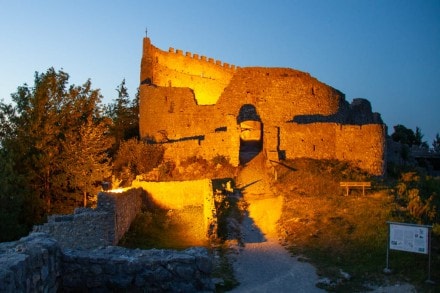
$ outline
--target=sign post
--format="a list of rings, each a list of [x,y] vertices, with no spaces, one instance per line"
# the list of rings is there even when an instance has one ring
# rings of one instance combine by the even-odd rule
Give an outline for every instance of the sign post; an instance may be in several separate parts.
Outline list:
[[[431,230],[432,226],[412,224],[407,223],[387,222],[388,226],[388,239],[386,259],[386,267],[384,270],[385,273],[390,273],[391,271],[389,267],[389,250],[396,250],[429,255],[428,256],[428,278],[427,282],[433,283],[431,280]]]

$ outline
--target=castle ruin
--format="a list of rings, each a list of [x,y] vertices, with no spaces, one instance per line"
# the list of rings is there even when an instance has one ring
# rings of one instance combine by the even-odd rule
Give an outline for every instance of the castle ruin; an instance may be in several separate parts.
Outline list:
[[[369,101],[364,99],[354,99],[351,104],[346,101],[343,93],[319,81],[306,73],[288,68],[239,67],[203,56],[170,48],[168,52],[155,47],[149,38],[144,38],[140,77],[140,136],[150,142],[163,144],[165,151],[165,158],[176,162],[195,156],[211,159],[217,156],[224,156],[235,166],[245,161],[245,155],[263,153],[268,161],[299,158],[328,159],[347,161],[374,175],[384,174],[386,127],[378,113],[373,113]]]

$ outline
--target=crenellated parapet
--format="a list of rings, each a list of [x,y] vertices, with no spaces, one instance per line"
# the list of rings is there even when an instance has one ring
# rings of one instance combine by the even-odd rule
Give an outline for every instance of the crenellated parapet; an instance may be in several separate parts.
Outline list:
[[[201,61],[216,65],[222,67],[226,69],[235,70],[240,67],[224,62],[220,61],[222,60],[217,60],[213,58],[208,57],[187,51],[184,52],[184,51],[180,49],[176,49],[172,47],[169,47],[168,53],[174,54],[186,57],[197,61]]]
[[[144,40],[142,63],[141,64],[141,84],[153,84],[157,86],[170,87],[189,88],[193,90],[195,99],[198,105],[212,105],[216,103],[224,89],[229,83],[237,68],[236,66],[217,60],[189,52],[184,52],[183,50],[171,48],[167,51],[161,50],[152,45],[150,39],[146,38]]]

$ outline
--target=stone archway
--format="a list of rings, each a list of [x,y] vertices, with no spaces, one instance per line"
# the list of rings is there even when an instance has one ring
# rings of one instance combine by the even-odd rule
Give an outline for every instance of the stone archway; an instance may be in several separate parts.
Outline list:
[[[237,122],[240,127],[240,141],[239,158],[240,164],[246,164],[259,154],[262,150],[263,146],[263,124],[260,117],[257,112],[255,106],[251,104],[244,104],[240,109],[239,113],[237,117]]]

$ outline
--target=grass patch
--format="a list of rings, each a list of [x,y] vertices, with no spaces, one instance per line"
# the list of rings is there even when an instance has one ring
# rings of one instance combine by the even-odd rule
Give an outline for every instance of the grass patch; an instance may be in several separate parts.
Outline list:
[[[172,210],[162,209],[157,207],[144,211],[137,215],[129,230],[120,241],[119,245],[129,248],[152,249],[150,248],[169,249],[173,249],[182,250],[194,246],[207,246],[209,241],[200,241],[206,233],[206,229],[203,224],[204,223],[203,214],[203,207],[188,206],[181,210]],[[195,220],[195,216],[200,215],[199,220]]]
[[[235,277],[232,264],[228,255],[236,253],[232,247],[242,245],[241,240],[241,235],[239,226],[243,218],[248,205],[243,198],[237,197],[234,193],[235,183],[232,178],[214,179],[213,184],[215,203],[217,218],[217,241],[212,249],[214,256],[214,265],[213,278],[220,281],[216,284],[216,292],[226,292],[231,290],[240,284]]]
[[[203,242],[194,238],[195,234],[199,240],[207,233],[204,225],[203,206],[188,206],[181,210],[174,210],[164,209],[150,202],[147,208],[136,216],[129,230],[120,241],[119,245],[129,248],[152,249],[172,249],[183,250],[193,246],[206,246],[211,252],[213,256],[213,269],[212,276],[216,284],[216,292],[226,292],[236,287],[239,283],[235,278],[232,265],[228,257],[232,246],[237,243],[240,235],[239,225],[246,207],[245,201],[233,195],[234,181],[231,177],[213,180],[214,197],[217,217],[217,237]],[[194,166],[192,161],[190,165]]]
[[[366,285],[388,284],[400,281],[411,283],[421,290],[434,291],[440,287],[425,284],[428,262],[426,255],[417,255],[392,251],[390,255],[390,266],[394,273],[389,276],[382,274],[385,267],[388,230],[386,221],[399,221],[394,212],[400,208],[395,202],[393,196],[387,189],[366,191],[366,196],[362,196],[362,191],[351,191],[349,196],[342,196],[346,193],[339,185],[339,181],[375,181],[372,186],[383,185],[359,170],[346,164],[332,161],[301,160],[287,161],[284,165],[277,166],[278,180],[274,186],[278,193],[282,194],[285,199],[282,216],[279,222],[279,229],[286,245],[292,253],[306,258],[316,266],[319,274],[332,280],[331,286],[323,288],[330,291],[345,292],[366,291]],[[431,271],[431,279],[440,280],[440,260],[438,256],[438,238],[433,238],[433,253]],[[348,278],[343,276],[344,272],[349,274]]]
[[[213,248],[214,258],[214,269],[212,275],[213,279],[219,281],[216,285],[216,292],[220,293],[221,292],[226,292],[231,290],[239,285],[239,283],[235,277],[232,264],[231,264],[229,259],[227,255],[229,253],[229,248],[227,242],[223,242],[222,244],[215,248]]]

